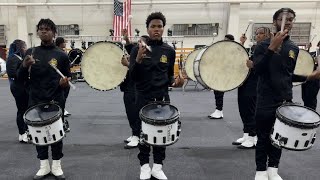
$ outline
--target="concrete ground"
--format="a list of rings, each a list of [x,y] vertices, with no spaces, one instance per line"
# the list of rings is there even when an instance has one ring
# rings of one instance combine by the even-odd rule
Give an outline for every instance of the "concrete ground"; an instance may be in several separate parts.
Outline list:
[[[185,94],[179,87],[170,92],[172,103],[181,111],[182,132],[181,139],[175,144],[167,148],[167,156],[164,162],[164,170],[169,180],[253,180],[255,172],[254,150],[239,150],[230,143],[242,135],[242,123],[239,115],[237,101],[237,90],[225,93],[224,104],[224,118],[220,120],[211,120],[206,117],[214,110],[214,93],[209,91],[196,90],[191,86],[187,86]],[[66,107],[72,114],[68,119],[71,127],[71,131],[64,140],[64,156],[62,160],[63,169],[68,180],[139,180],[139,163],[137,157],[138,149],[125,150],[123,140],[130,136],[130,131],[125,112],[122,98],[123,94],[118,89],[106,92],[100,92],[89,88],[86,83],[78,82],[76,90],[70,93]],[[16,112],[15,102],[9,90],[9,84],[7,80],[0,80],[0,180],[31,180],[39,167],[39,163],[34,145],[28,144],[19,144],[18,139],[18,133],[15,120]],[[279,170],[279,174],[286,180],[318,180],[320,176],[320,143],[318,139],[313,148],[307,151],[297,152],[284,150]],[[295,101],[301,102],[300,87],[295,87],[294,92]],[[48,176],[48,180],[54,178]]]

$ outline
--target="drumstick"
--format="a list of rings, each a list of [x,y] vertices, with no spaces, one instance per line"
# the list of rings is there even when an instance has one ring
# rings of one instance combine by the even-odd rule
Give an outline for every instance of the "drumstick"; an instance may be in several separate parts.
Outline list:
[[[149,52],[153,52],[152,51],[151,47],[146,44],[142,39],[141,42],[142,46],[146,47]]]
[[[245,32],[244,35],[246,35],[246,33],[249,27],[253,22],[253,20],[249,20],[249,24],[248,24]]]
[[[281,32],[285,31],[284,30],[284,28],[286,20],[288,10],[284,9],[286,10],[283,10],[282,20],[281,27]]]
[[[312,39],[311,39],[310,43],[312,43],[312,42],[317,35],[318,34],[314,34]]]
[[[70,65],[73,65],[77,58],[79,58],[79,55],[77,55],[75,59],[72,61]]]
[[[66,78],[57,67],[49,62],[49,65],[56,70],[56,71],[62,78]],[[68,82],[70,86],[71,86],[74,91],[76,88],[69,80]]]

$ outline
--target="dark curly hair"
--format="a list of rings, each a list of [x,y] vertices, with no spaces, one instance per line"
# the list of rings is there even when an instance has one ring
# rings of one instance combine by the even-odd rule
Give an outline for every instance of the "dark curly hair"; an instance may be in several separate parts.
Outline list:
[[[150,14],[147,18],[146,23],[146,27],[148,28],[151,21],[155,19],[160,19],[163,23],[163,28],[166,24],[166,19],[164,15],[160,12],[154,12]]]
[[[282,8],[278,10],[277,10],[273,16],[273,20],[277,20],[279,17],[277,16],[281,15],[279,14],[285,11],[286,10],[289,12],[287,13],[292,13],[294,16],[295,18],[296,16],[295,10],[294,12],[291,8]]]
[[[65,43],[65,39],[62,37],[57,37],[55,41],[56,46],[60,46],[61,44]]]
[[[44,25],[50,28],[55,35],[57,32],[55,23],[50,19],[41,19],[37,25],[37,31],[39,31],[40,26],[43,25]]]

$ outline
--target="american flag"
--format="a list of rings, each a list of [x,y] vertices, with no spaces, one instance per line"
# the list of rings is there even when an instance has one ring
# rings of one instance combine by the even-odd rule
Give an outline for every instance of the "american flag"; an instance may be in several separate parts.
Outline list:
[[[129,18],[129,17],[131,14],[131,0],[114,0],[114,13],[113,26],[114,34],[115,38],[112,39],[115,41],[119,41],[122,39],[118,37],[122,35],[121,33],[122,29],[127,29],[128,31],[128,35],[130,38],[131,34],[131,22],[128,22]]]

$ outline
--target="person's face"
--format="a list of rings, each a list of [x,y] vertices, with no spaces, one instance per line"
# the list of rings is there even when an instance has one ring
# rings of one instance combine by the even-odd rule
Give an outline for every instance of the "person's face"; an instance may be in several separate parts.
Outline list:
[[[225,37],[224,40],[231,40],[229,38]]]
[[[65,42],[61,44],[60,45],[61,50],[62,49],[66,48],[66,42]]]
[[[260,29],[257,29],[255,37],[257,43],[259,43],[268,38],[269,36],[269,34],[268,36],[263,28],[258,28]]]
[[[24,44],[21,48],[22,53],[25,54],[27,50],[27,46],[24,42]]]
[[[39,27],[38,34],[39,38],[40,36],[41,41],[46,42],[52,42],[55,35],[51,28],[46,25],[40,25]]]
[[[294,14],[290,13],[287,13],[287,15],[285,23],[284,29],[287,29],[289,31],[292,29],[293,25],[293,24],[295,21],[295,19]],[[277,19],[273,21],[273,25],[275,25],[276,26],[277,32],[281,30],[282,19],[283,13],[280,13]]]
[[[147,32],[150,38],[150,39],[155,40],[161,40],[164,29],[163,23],[162,20],[158,19],[155,19],[151,20],[147,29]]]

